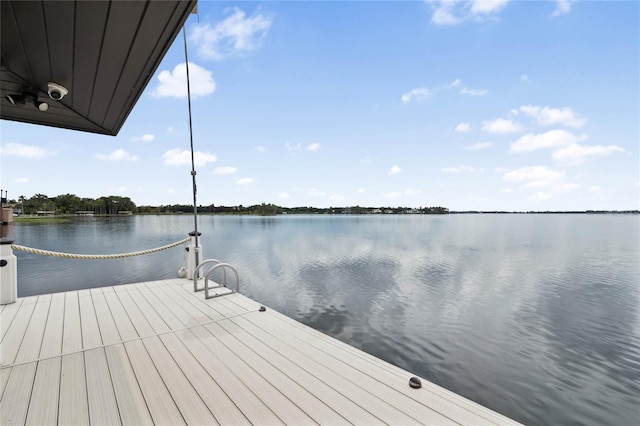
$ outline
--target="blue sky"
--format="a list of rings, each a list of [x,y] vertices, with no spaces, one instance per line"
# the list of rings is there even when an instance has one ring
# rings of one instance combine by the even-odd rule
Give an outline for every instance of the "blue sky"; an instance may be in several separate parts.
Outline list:
[[[498,1],[350,2],[199,2],[199,15],[192,15],[187,23],[199,205],[248,205],[265,202],[286,206],[446,206],[453,210],[537,210],[638,209],[640,205],[640,3],[633,1]],[[2,186],[12,198],[42,193],[52,196],[68,193],[95,198],[105,195],[128,196],[139,205],[188,204],[192,201],[183,39],[181,33],[116,138],[2,121]]]

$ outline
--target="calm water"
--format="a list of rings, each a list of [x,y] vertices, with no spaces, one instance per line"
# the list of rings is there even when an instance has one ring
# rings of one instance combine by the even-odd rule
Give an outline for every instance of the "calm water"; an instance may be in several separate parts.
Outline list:
[[[300,321],[520,421],[530,424],[593,424],[628,425],[640,423],[640,215],[451,215],[447,216],[293,216],[263,217],[201,216],[199,223],[205,255],[233,263],[240,272],[242,293]],[[110,218],[82,218],[71,224],[13,225],[11,233],[17,244],[45,249],[81,253],[117,253],[151,248],[182,239],[193,227],[193,219],[187,215]],[[173,277],[184,260],[184,250],[180,247],[160,253],[131,259],[99,261],[67,260],[19,253],[19,296]]]

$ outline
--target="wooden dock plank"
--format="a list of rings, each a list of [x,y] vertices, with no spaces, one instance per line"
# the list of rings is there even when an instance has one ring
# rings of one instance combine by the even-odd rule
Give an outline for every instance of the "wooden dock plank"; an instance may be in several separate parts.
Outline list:
[[[204,300],[204,294],[200,292],[198,293],[189,292],[185,289],[178,285],[167,287],[166,290],[171,292],[184,300],[195,308],[202,312],[210,318],[210,320],[215,321],[234,314],[231,312],[223,306],[215,302],[217,300],[215,299]]]
[[[134,288],[144,297],[147,302],[160,317],[166,323],[170,330],[178,330],[185,327],[185,323],[181,321],[175,313],[173,309],[169,309],[156,294],[143,283]]]
[[[138,336],[144,337],[152,335],[156,333],[149,321],[142,312],[139,307],[132,298],[128,291],[117,286],[118,287],[114,287],[114,291],[124,309],[127,313]],[[163,321],[162,323],[166,326]]]
[[[102,339],[104,345],[107,345],[121,342],[122,340],[112,314],[107,303],[101,288],[96,289],[91,289],[91,294]]]
[[[119,344],[105,347],[106,356],[112,380],[117,403],[123,425],[149,425],[153,424],[152,419],[132,368],[123,344]]]
[[[308,424],[315,423],[312,419],[282,393],[282,390],[277,387],[266,379],[255,369],[240,358],[240,354],[235,353],[226,347],[218,338],[214,333],[226,333],[215,328],[212,330],[199,328],[195,328],[190,330],[207,346],[209,350],[216,354],[233,372],[237,376],[263,401],[268,401],[268,405],[285,424]]]
[[[38,362],[28,413],[26,420],[26,425],[37,425],[56,424],[58,417],[58,400],[60,384],[61,361],[61,357],[56,357],[44,360]]]
[[[23,340],[15,360],[16,363],[21,363],[33,361],[38,359],[42,343],[44,333],[51,303],[52,295],[45,295],[39,296],[32,316],[27,329]]]
[[[83,352],[79,352],[62,356],[62,367],[60,384],[59,399],[58,422],[62,425],[82,425],[89,424],[89,417],[87,393],[87,387],[84,356]]]
[[[171,300],[172,307],[171,311],[177,316],[186,327],[190,327],[211,322],[213,320],[222,318],[220,315],[216,316],[209,316],[182,298],[175,295],[172,290],[163,286],[153,289],[153,291],[157,297],[164,301]]]
[[[209,331],[215,334],[217,338],[240,358],[255,369],[270,383],[281,391],[284,395],[318,423],[341,424],[382,424],[381,420],[343,396],[336,390],[328,386],[316,377],[311,375],[258,341],[245,341],[244,336],[240,337],[236,333],[242,334],[242,330],[227,320],[219,323],[206,326]]]
[[[58,355],[62,354],[62,347],[64,320],[65,298],[64,293],[57,293],[52,296],[51,304],[43,337],[40,353],[40,358]]]
[[[122,297],[129,296],[133,302],[140,311],[141,314],[151,327],[153,329],[153,333],[146,334],[142,332],[141,336],[144,336],[157,333],[162,333],[172,330],[169,326],[137,288],[130,286],[118,286],[116,289],[116,293]]]
[[[77,291],[64,293],[64,313],[63,324],[62,347],[62,353],[70,353],[76,351],[81,350],[83,346],[81,323],[80,314],[80,310]]]
[[[87,391],[87,396],[89,412],[89,420],[92,425],[112,425],[121,424],[121,421],[105,353],[103,348],[88,350],[84,352],[85,360]]]
[[[93,300],[89,291],[80,291],[78,294],[78,300],[80,312],[80,318],[82,342],[82,348],[87,349],[94,348],[102,345],[102,338],[100,334],[100,330],[93,303]]]
[[[157,336],[143,339],[143,342],[157,369],[170,392],[183,417],[188,424],[219,424],[184,374],[180,368],[175,362],[159,338]]]
[[[37,297],[34,297],[24,301],[16,314],[13,322],[7,331],[1,343],[0,362],[3,366],[13,364],[21,345],[34,310],[35,309]]]
[[[220,385],[210,376],[204,368],[182,343],[174,333],[161,335],[160,338],[171,355],[181,367],[182,371],[208,407],[215,407],[213,414],[218,422],[223,425],[235,425],[246,424],[250,421],[244,416],[242,412],[222,389]]]
[[[0,405],[0,424],[5,425],[24,424],[27,414],[30,396],[33,386],[36,369],[36,362],[32,362],[13,367],[4,392]]]
[[[282,421],[262,399],[252,391],[253,382],[243,382],[239,376],[226,365],[223,359],[218,358],[217,354],[192,332],[199,329],[204,333],[205,341],[210,337],[209,333],[200,327],[189,330],[184,330],[174,333],[188,349],[208,373],[239,408],[252,424],[283,425]]]
[[[296,345],[313,346],[329,355],[333,359],[329,361],[333,369],[341,363],[356,368],[362,373],[371,377],[371,372],[375,371],[375,380],[388,384],[392,384],[397,391],[431,409],[459,423],[468,424],[476,422],[480,419],[488,423],[509,423],[511,420],[467,399],[425,380],[421,389],[417,392],[405,385],[411,375],[407,372],[345,344],[307,327],[304,327],[288,318],[270,309],[267,315],[259,320],[260,324],[271,323],[270,319],[277,319],[279,323],[273,323],[275,332],[279,335],[286,330],[289,336],[296,336],[297,340]],[[309,338],[308,334],[313,334],[316,338]],[[325,346],[324,342],[329,343],[329,347]]]
[[[0,326],[1,334],[0,341],[4,340],[5,335],[12,324],[14,319],[20,308],[22,304],[25,299],[19,299],[14,303],[6,305],[2,305],[4,309],[0,315]]]
[[[121,339],[124,340],[130,340],[139,337],[137,332],[127,312],[116,295],[114,291],[113,287],[105,287],[103,290],[103,294],[113,318]]]
[[[150,413],[155,424],[168,425],[186,424],[165,384],[160,376],[143,343],[139,340],[124,343],[126,350],[138,382],[146,401]]]

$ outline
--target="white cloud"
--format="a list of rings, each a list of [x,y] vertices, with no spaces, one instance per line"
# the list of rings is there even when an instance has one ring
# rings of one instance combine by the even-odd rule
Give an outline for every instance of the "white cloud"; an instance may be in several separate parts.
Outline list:
[[[576,0],[555,0],[556,6],[555,10],[554,11],[551,16],[554,17],[564,14],[569,13],[571,9],[572,5],[575,1]]]
[[[431,3],[433,12],[432,17],[432,22],[437,25],[456,25],[471,19],[481,22],[489,18],[494,18],[507,4],[510,0],[474,0],[468,1],[446,0],[427,0]]]
[[[255,149],[257,152],[262,153],[266,151],[266,148],[263,146],[256,146]]]
[[[272,19],[260,13],[247,17],[245,11],[235,7],[227,10],[231,12],[228,17],[212,26],[208,23],[195,25],[192,29],[191,40],[197,44],[198,53],[203,57],[220,61],[226,57],[254,50],[260,46],[272,24]]]
[[[599,185],[593,185],[589,187],[589,191],[592,192],[600,192],[601,190],[601,186]]]
[[[14,178],[13,182],[19,184],[25,184],[30,182],[30,180],[28,178],[24,177],[20,177],[15,179]]]
[[[291,198],[289,194],[285,192],[280,192],[282,193],[278,194],[278,199],[282,199],[282,200]]]
[[[172,166],[191,165],[191,152],[188,150],[183,150],[176,148],[177,149],[172,149],[165,152],[162,157],[165,165]],[[206,152],[195,151],[194,154],[194,162],[196,167],[204,167],[208,163],[217,161],[217,157],[213,154]]]
[[[417,195],[421,193],[421,190],[417,189],[407,189],[404,191],[404,195],[410,196]]]
[[[402,172],[402,169],[398,166],[397,165],[392,167],[391,168],[388,173],[388,175],[394,175]]]
[[[326,194],[325,192],[321,191],[316,188],[310,188],[309,190],[309,194],[313,196],[325,196]]]
[[[237,184],[240,185],[249,185],[255,182],[255,179],[248,177],[246,178],[241,178],[236,181]]]
[[[493,134],[503,134],[517,132],[522,130],[521,126],[517,123],[513,121],[501,118],[491,121],[483,121],[483,125],[482,130],[486,131]]]
[[[441,171],[447,173],[472,173],[476,170],[472,167],[463,165],[459,165],[455,167],[447,167],[441,168]]]
[[[169,126],[167,129],[168,132],[171,133],[174,131],[174,127],[173,126]]]
[[[523,82],[527,82],[529,79],[527,74],[524,74],[520,76],[520,80]]]
[[[401,196],[402,194],[399,192],[391,192],[386,194],[386,196],[389,198],[396,198]]]
[[[412,101],[420,102],[426,100],[430,95],[429,89],[425,88],[417,88],[409,91],[401,96],[402,102],[406,104]]]
[[[34,146],[25,145],[18,143],[9,142],[9,143],[3,145],[0,148],[2,155],[12,156],[16,156],[28,158],[42,158],[56,155],[55,152],[50,151]]]
[[[552,170],[547,168],[546,166],[529,166],[510,171],[503,175],[503,180],[508,182],[521,183],[523,184],[525,188],[546,188],[555,185],[564,180],[566,174],[562,171]]]
[[[553,130],[540,134],[534,134],[532,133],[524,135],[510,145],[509,152],[513,153],[522,152],[529,152],[546,148],[555,148],[577,143],[578,142],[588,139],[586,134],[579,136],[565,130],[560,129],[558,130]]]
[[[137,142],[139,141],[144,142],[150,142],[154,140],[155,139],[155,135],[147,133],[141,136],[137,136],[132,138],[132,141]]]
[[[328,198],[332,201],[343,201],[346,199],[343,195],[337,194],[333,194]]]
[[[186,63],[180,63],[174,67],[173,71],[165,70],[161,71],[158,77],[159,85],[151,94],[160,97],[172,97],[183,98],[187,96]],[[215,91],[216,85],[211,72],[200,66],[191,62],[189,64],[189,76],[191,96],[194,98],[211,94]]]
[[[360,162],[366,164],[371,164],[373,160],[372,160],[370,156],[366,156],[364,157],[359,159]]]
[[[361,188],[357,190],[358,193],[362,193],[361,194],[366,192],[365,188]]]
[[[561,109],[557,108],[552,108],[547,106],[543,107],[530,105],[523,105],[518,109],[522,112],[534,118],[539,125],[546,126],[558,124],[570,127],[578,128],[583,126],[587,120],[583,118],[577,117],[571,109],[567,107]]]
[[[94,157],[100,160],[107,161],[137,161],[139,156],[129,154],[128,152],[123,149],[118,149],[109,154],[103,154],[99,153],[94,155]]]
[[[580,185],[573,182],[568,182],[563,171],[549,169],[544,166],[534,166],[517,169],[509,172],[502,176],[504,181],[522,184],[520,189],[536,191],[527,198],[534,201],[542,201],[552,199],[554,196],[567,193],[576,189],[580,188]]]
[[[467,87],[463,87],[459,93],[466,94],[473,96],[482,96],[487,94],[489,92],[485,89],[472,89]]]
[[[312,151],[317,151],[322,146],[318,143],[312,143],[307,146],[307,150]]]
[[[470,150],[479,150],[487,148],[493,145],[492,144],[491,142],[478,142],[473,145],[466,147],[463,149]]]
[[[109,190],[110,192],[115,193],[124,193],[128,192],[128,188],[125,186],[121,186],[119,187],[110,187]]]
[[[237,173],[238,169],[237,167],[227,166],[219,166],[221,167],[216,167],[212,172],[212,174],[217,175],[225,175]]]
[[[470,131],[471,127],[469,123],[463,123],[465,122],[457,124],[454,130],[457,132],[466,132]]]
[[[286,143],[285,146],[288,151],[298,151],[302,149],[302,143],[293,144],[291,143]]]
[[[455,80],[447,86],[445,87],[448,88],[453,88],[458,86],[462,83],[460,79],[457,79]]]
[[[593,156],[607,156],[617,152],[625,152],[625,149],[615,145],[601,146],[603,145],[587,146],[580,145],[576,143],[573,143],[569,145],[559,149],[552,154],[552,158],[557,161],[563,162],[572,165],[580,164],[585,161],[586,157]]]

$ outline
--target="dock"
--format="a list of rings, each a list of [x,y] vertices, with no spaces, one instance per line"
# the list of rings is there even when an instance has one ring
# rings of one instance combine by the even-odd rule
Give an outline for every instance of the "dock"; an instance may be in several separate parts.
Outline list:
[[[189,424],[195,425],[278,424],[302,425],[313,424],[436,424],[518,424],[512,420],[424,379],[418,389],[409,386],[410,373],[293,320],[238,293],[206,300],[202,292],[193,292],[193,282],[186,279],[165,280],[18,298],[16,303],[1,306],[0,424],[92,424],[96,425]]]

